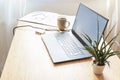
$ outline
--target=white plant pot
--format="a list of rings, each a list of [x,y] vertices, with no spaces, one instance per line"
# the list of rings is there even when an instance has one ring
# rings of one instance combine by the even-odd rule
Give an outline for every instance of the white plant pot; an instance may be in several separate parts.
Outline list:
[[[93,70],[95,74],[102,74],[104,69],[105,65],[101,66],[94,64],[93,65]]]

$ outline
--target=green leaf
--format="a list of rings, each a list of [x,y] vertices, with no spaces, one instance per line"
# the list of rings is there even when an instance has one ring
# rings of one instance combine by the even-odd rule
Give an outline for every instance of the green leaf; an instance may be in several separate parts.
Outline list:
[[[82,34],[85,39],[92,45],[92,39],[86,34]]]
[[[97,35],[97,40],[92,40],[89,36],[88,34],[83,34],[83,37],[92,45],[88,46],[90,45],[86,46],[83,47],[85,47],[85,51],[86,50],[91,54],[92,54],[95,59],[95,63],[100,65],[104,65],[105,63],[109,64],[107,65],[110,66],[109,62],[107,60],[108,58],[115,55],[120,54],[120,51],[113,51],[111,48],[115,42],[115,41],[118,36],[120,32],[116,33],[118,34],[113,37],[107,42],[106,41],[110,35],[110,34],[112,31],[114,27],[114,25],[111,30],[110,30],[106,36],[102,35],[103,39],[102,43],[101,41],[100,43],[102,44],[99,44],[99,39],[98,41],[99,37],[99,33],[97,34],[98,36]],[[99,27],[99,23],[97,23],[98,25]],[[99,30],[100,29],[96,30],[99,31]]]
[[[110,57],[114,55],[116,55],[120,54],[120,51],[114,51],[110,52],[106,57],[106,60]]]
[[[92,55],[96,58],[95,59],[97,58],[96,53],[94,49],[88,46],[84,46],[87,51]]]

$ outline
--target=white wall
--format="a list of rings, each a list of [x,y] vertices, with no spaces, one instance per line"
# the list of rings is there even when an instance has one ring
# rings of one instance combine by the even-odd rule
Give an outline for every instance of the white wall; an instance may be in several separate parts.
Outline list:
[[[80,0],[31,0],[27,1],[26,13],[27,12],[38,11],[42,10],[43,11],[48,11],[61,13],[66,14],[70,14],[71,15],[76,13],[76,10]]]
[[[106,16],[106,0],[30,0],[28,1],[27,2],[26,12],[28,13],[34,11],[42,10],[43,11],[48,11],[60,13],[71,15],[75,15],[78,8],[80,2],[81,2],[92,8],[97,11],[101,13],[101,14],[105,14]]]

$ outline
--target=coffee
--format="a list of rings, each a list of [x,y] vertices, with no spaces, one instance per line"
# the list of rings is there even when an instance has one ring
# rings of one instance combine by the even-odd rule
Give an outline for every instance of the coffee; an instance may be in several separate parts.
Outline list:
[[[57,20],[57,24],[60,31],[64,31],[65,29],[69,27],[70,23],[71,22],[67,21],[68,20],[64,17],[59,17]]]

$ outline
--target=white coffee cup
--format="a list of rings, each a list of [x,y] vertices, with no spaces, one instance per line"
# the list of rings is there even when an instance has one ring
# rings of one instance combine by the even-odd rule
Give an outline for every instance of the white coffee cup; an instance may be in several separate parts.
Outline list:
[[[57,22],[58,27],[60,31],[63,31],[67,29],[65,28],[68,28],[70,26],[70,22],[68,21],[67,20],[65,17],[58,17]]]

